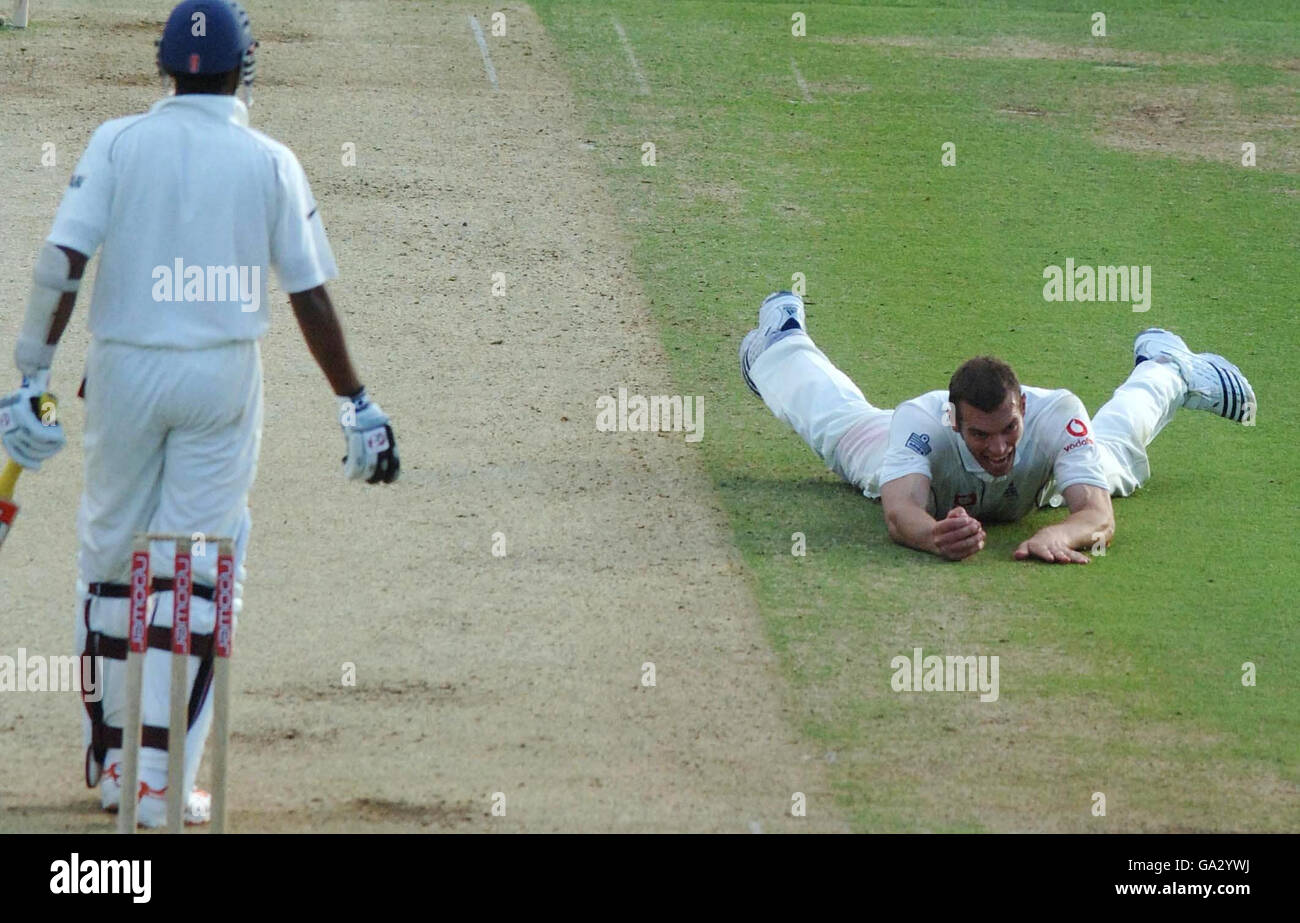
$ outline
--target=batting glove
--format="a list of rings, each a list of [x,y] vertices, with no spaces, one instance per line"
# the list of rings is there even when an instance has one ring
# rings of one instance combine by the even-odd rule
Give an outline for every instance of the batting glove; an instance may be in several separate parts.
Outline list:
[[[376,403],[371,402],[363,386],[355,394],[340,398],[340,420],[348,453],[343,459],[343,475],[349,479],[363,479],[368,483],[390,483],[397,479],[401,467],[394,434],[388,418]]]
[[[58,421],[55,403],[51,400],[41,401],[48,385],[49,369],[43,369],[31,376],[24,376],[20,388],[0,399],[0,440],[9,456],[25,468],[39,471],[42,462],[50,458],[65,446],[66,440],[64,429]]]

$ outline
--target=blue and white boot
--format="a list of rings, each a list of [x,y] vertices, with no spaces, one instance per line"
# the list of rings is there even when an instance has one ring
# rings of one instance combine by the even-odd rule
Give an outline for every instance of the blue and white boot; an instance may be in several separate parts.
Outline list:
[[[1248,425],[1254,425],[1257,406],[1253,388],[1239,368],[1220,355],[1208,353],[1192,353],[1183,338],[1162,328],[1150,328],[1138,334],[1134,344],[1135,365],[1150,360],[1169,363],[1177,369],[1188,389],[1183,404],[1186,408],[1212,412],[1230,420]]]
[[[750,375],[750,370],[757,359],[769,346],[794,333],[806,333],[806,316],[803,302],[800,296],[788,291],[774,292],[765,298],[759,310],[758,326],[746,334],[742,341],[739,353],[742,375],[749,388],[758,396],[759,392]]]

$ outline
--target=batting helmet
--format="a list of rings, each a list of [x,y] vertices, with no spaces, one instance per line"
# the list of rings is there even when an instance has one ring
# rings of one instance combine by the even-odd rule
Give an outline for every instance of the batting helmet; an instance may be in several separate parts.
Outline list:
[[[163,37],[157,42],[157,60],[160,71],[174,75],[208,75],[226,73],[238,68],[241,72],[241,81],[246,87],[251,86],[254,72],[254,51],[257,46],[247,12],[236,0],[184,0],[173,9],[164,28]]]

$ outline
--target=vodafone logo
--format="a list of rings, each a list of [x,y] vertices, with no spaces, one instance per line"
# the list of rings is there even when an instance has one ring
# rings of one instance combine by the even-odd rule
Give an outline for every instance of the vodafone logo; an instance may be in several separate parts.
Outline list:
[[[1077,418],[1072,418],[1065,428],[1069,434],[1076,437],[1086,436],[1088,433],[1088,429],[1085,423]]]

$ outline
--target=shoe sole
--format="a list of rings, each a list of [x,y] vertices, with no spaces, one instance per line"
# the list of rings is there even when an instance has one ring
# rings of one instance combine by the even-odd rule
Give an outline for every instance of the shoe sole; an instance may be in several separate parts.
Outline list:
[[[755,395],[761,397],[761,395],[749,374],[750,362],[749,363],[750,345],[754,338],[761,335],[757,328],[752,330],[743,338],[740,349],[740,364],[743,378],[746,384]]]

